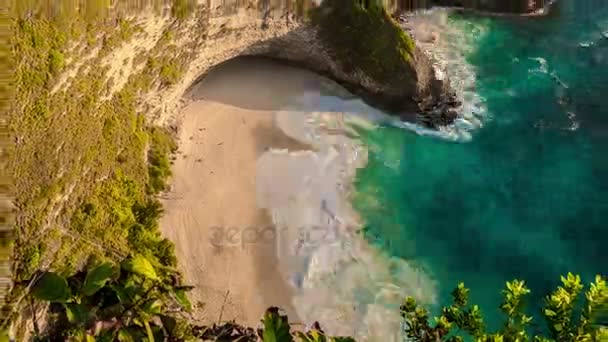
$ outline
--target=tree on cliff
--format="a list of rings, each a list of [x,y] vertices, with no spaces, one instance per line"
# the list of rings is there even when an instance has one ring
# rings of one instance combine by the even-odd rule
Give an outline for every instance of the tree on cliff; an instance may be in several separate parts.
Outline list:
[[[530,335],[528,331],[533,318],[524,313],[524,297],[530,293],[524,281],[516,280],[506,283],[506,289],[502,291],[503,299],[500,308],[507,318],[502,328],[497,332],[490,333],[485,330],[483,317],[477,305],[467,306],[469,291],[462,282],[452,293],[453,304],[442,309],[440,317],[434,317],[434,323],[430,324],[428,311],[417,305],[413,298],[407,297],[401,308],[401,314],[405,322],[405,333],[411,340],[419,342],[462,342],[466,335],[479,342],[524,342],[528,341],[541,342],[608,342],[608,289],[605,278],[598,275],[585,294],[584,302],[580,300],[580,295],[584,288],[578,275],[569,274],[561,278],[562,284],[546,298],[542,313],[547,324],[548,336]]]

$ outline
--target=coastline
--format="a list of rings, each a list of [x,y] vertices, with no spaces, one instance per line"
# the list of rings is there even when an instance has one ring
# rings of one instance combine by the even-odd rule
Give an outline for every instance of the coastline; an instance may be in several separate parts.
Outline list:
[[[161,221],[162,234],[175,243],[180,268],[187,283],[196,286],[190,296],[196,308],[194,315],[198,321],[209,323],[232,320],[255,327],[266,307],[275,305],[285,309],[292,323],[309,324],[319,320],[329,334],[353,336],[361,340],[380,338],[385,341],[398,341],[399,331],[398,302],[407,294],[416,296],[424,303],[434,303],[435,284],[429,277],[403,260],[390,258],[369,244],[359,233],[360,218],[349,203],[353,193],[352,183],[358,168],[365,166],[367,150],[357,139],[353,125],[372,130],[379,122],[390,122],[393,118],[367,105],[333,82],[307,71],[247,58],[224,63],[193,89],[192,95],[179,117],[179,151],[174,162],[172,187],[163,197],[165,213]],[[258,63],[254,69],[249,63]]]
[[[313,147],[310,151],[291,152],[284,149],[270,149],[257,160],[257,204],[270,212],[277,231],[277,250],[281,272],[294,291],[293,302],[299,318],[305,323],[322,322],[323,329],[330,334],[352,336],[362,341],[370,340],[397,341],[401,339],[398,303],[406,295],[413,295],[425,304],[435,303],[435,283],[425,274],[402,259],[391,258],[370,244],[359,232],[362,225],[361,218],[352,206],[351,201],[355,191],[353,184],[358,169],[367,164],[367,148],[358,138],[356,127],[366,130],[391,122],[395,119],[367,105],[358,98],[335,96],[346,91],[331,81],[322,79],[328,92],[308,91],[298,97],[288,106],[276,112],[275,121],[284,134]]]
[[[165,214],[161,221],[162,234],[175,243],[179,264],[187,282],[195,286],[190,298],[197,305],[194,316],[199,322],[212,323],[231,320],[254,327],[267,307],[278,306],[285,309],[292,323],[305,325],[323,321],[323,329],[330,334],[352,336],[362,341],[380,339],[387,342],[401,340],[398,304],[405,295],[413,295],[422,303],[432,305],[436,300],[436,283],[423,271],[404,260],[390,257],[367,242],[359,232],[362,220],[351,206],[357,169],[367,165],[367,148],[357,137],[355,126],[373,130],[381,124],[396,126],[423,135],[431,135],[450,140],[466,140],[468,131],[478,127],[470,117],[459,117],[454,125],[431,130],[413,122],[404,122],[370,106],[335,82],[313,72],[255,57],[239,57],[211,69],[190,86],[181,102],[181,112],[175,116],[174,126],[179,133],[179,151],[175,161],[172,185],[163,202]],[[439,45],[423,43],[418,39],[423,52],[431,59],[436,73],[446,72],[448,62],[436,53]],[[435,11],[433,17],[419,16],[421,23],[431,23],[445,12]],[[418,38],[430,28],[422,26],[413,36]],[[459,111],[459,116],[468,109],[466,101]]]
[[[179,133],[179,151],[175,160],[172,185],[162,202],[166,212],[161,221],[162,234],[175,243],[179,266],[189,284],[195,287],[190,296],[196,308],[194,318],[204,324],[230,320],[255,327],[267,306],[278,306],[285,309],[292,323],[309,324],[319,320],[329,334],[352,336],[362,341],[380,339],[387,342],[401,340],[398,304],[405,295],[414,295],[421,303],[434,304],[437,285],[429,276],[404,260],[389,257],[360,236],[361,219],[350,204],[357,169],[366,166],[367,148],[358,140],[353,125],[372,130],[380,124],[394,125],[421,134],[444,136],[446,132],[427,129],[413,122],[405,122],[371,107],[336,83],[309,71],[252,57],[244,57],[228,61],[209,71],[188,89],[180,113],[174,116],[174,126]],[[258,67],[244,67],[242,63],[259,63]],[[436,59],[426,46],[423,52]]]

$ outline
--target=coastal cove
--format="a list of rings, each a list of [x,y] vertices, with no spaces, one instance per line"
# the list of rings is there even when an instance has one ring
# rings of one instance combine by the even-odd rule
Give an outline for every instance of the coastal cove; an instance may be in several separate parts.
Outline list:
[[[216,320],[218,311],[223,319],[254,325],[267,306],[276,305],[284,308],[293,322],[305,324],[318,320],[329,333],[354,336],[361,340],[397,341],[399,334],[399,300],[409,294],[414,294],[422,303],[435,304],[435,283],[399,258],[392,258],[382,251],[368,244],[359,233],[360,218],[352,209],[349,199],[353,190],[350,184],[355,174],[367,162],[367,148],[356,138],[359,130],[373,129],[382,122],[393,122],[397,119],[367,105],[334,82],[310,72],[258,58],[236,58],[213,68],[202,81],[192,87],[188,102],[177,120],[180,133],[171,189],[164,196],[165,214],[160,222],[164,234],[175,243],[177,255],[187,283],[195,285],[190,297],[196,302],[206,303],[198,312],[200,321]]]
[[[601,129],[606,109],[589,96],[606,80],[590,64],[579,62],[578,68],[594,76],[599,83],[587,86],[578,75],[570,74],[568,65],[594,51],[580,46],[588,39],[595,39],[596,49],[606,44],[596,26],[587,27],[588,37],[565,37],[581,17],[566,1],[545,19],[491,18],[436,10],[410,18],[414,31],[435,29],[443,33],[437,45],[423,45],[445,66],[455,91],[464,102],[454,125],[433,130],[411,122],[403,122],[371,107],[323,77],[265,60],[237,58],[211,71],[191,101],[208,103],[194,112],[186,107],[183,117],[200,116],[180,139],[196,150],[181,153],[192,175],[182,174],[178,160],[175,179],[195,179],[194,174],[209,175],[217,180],[197,186],[176,186],[168,196],[165,230],[176,243],[178,256],[185,268],[186,280],[203,286],[194,290],[193,297],[208,304],[202,314],[206,319],[221,309],[225,318],[253,324],[266,305],[282,305],[297,324],[320,320],[328,333],[354,336],[361,340],[398,339],[399,322],[385,317],[397,317],[400,298],[409,294],[436,309],[449,302],[452,288],[462,280],[472,290],[471,301],[481,306],[490,328],[497,328],[503,317],[498,308],[503,282],[516,278],[526,280],[533,292],[530,311],[539,322],[537,311],[561,274],[578,271],[589,282],[596,273],[605,274],[607,236],[601,226],[607,213],[605,167],[599,156],[607,139],[590,133]],[[237,239],[220,236],[221,247],[205,251],[206,240],[218,238],[203,230],[215,227],[237,230]],[[219,272],[228,264],[231,271],[212,280],[200,272],[200,261]],[[173,207],[189,211],[196,219],[181,222]],[[225,127],[224,133],[212,133],[217,141],[205,141],[210,126]],[[542,44],[527,35],[542,29],[549,42]],[[236,199],[213,200],[229,194],[234,185],[242,192]],[[215,165],[238,165],[241,172],[214,170]],[[251,239],[252,226],[267,233],[262,240]],[[562,49],[569,49],[571,60],[561,60]],[[257,122],[266,127],[263,132],[250,124]],[[244,287],[240,283],[253,280],[256,286]],[[262,139],[261,134],[275,136],[278,140]],[[210,110],[218,113],[206,117],[201,113]],[[591,56],[591,63],[606,63]],[[596,111],[587,112],[589,102]]]
[[[600,0],[161,0],[152,2],[12,1],[10,11],[11,84],[15,85],[4,122],[7,182],[0,206],[4,216],[0,225],[0,341],[158,341],[393,342],[464,339],[566,342],[608,339],[608,220],[608,2]]]

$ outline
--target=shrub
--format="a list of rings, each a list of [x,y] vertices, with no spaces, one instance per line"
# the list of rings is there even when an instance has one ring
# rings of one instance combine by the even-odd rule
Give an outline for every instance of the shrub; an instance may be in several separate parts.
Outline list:
[[[469,290],[462,283],[452,292],[453,304],[442,309],[440,317],[435,317],[433,323],[430,322],[428,310],[418,306],[414,298],[408,297],[401,307],[401,314],[405,321],[405,333],[412,341],[423,342],[462,342],[471,337],[478,342],[585,342],[599,342],[608,341],[608,321],[605,320],[608,313],[608,288],[605,277],[598,275],[585,294],[585,300],[582,307],[578,307],[580,293],[583,289],[580,276],[570,274],[561,278],[562,284],[545,299],[545,305],[542,312],[548,327],[548,336],[537,334],[532,336],[529,330],[533,318],[525,314],[525,296],[530,293],[523,280],[515,280],[506,283],[506,288],[502,291],[503,299],[499,309],[505,314],[506,318],[503,328],[495,332],[486,332],[483,316],[477,305],[468,305]]]
[[[153,127],[149,129],[148,137],[149,135],[148,168],[149,179],[148,186],[148,192],[154,194],[161,192],[165,189],[165,183],[167,179],[171,174],[171,162],[169,156],[177,149],[177,145],[170,134],[167,130],[159,127]]]
[[[174,0],[171,8],[171,12],[174,17],[180,20],[188,19],[193,12],[195,7],[195,2],[191,0]]]
[[[22,268],[18,273],[21,279],[26,279],[30,277],[35,273],[38,268],[40,263],[40,259],[41,255],[40,246],[36,244],[37,245],[31,245],[26,247],[22,253],[21,259],[23,260],[21,264]]]

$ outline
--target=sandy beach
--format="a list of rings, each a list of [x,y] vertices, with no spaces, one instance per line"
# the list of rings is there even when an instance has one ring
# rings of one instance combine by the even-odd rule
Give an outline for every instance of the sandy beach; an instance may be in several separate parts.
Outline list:
[[[209,73],[185,95],[189,103],[179,116],[179,150],[174,165],[171,189],[164,196],[165,214],[160,223],[164,235],[175,243],[179,266],[187,282],[195,286],[190,298],[197,304],[196,317],[202,322],[234,321],[255,326],[266,308],[274,305],[285,309],[291,322],[307,325],[319,320],[326,332],[335,335],[355,336],[359,341],[400,341],[398,303],[406,294],[415,295],[423,304],[435,301],[435,285],[429,277],[403,260],[390,257],[369,244],[358,232],[361,222],[351,205],[352,185],[357,169],[367,164],[367,147],[359,141],[354,125],[369,130],[381,122],[394,120],[349,94],[338,85],[313,73],[264,60],[247,58],[224,63]]]
[[[197,308],[197,318],[205,323],[232,320],[253,325],[257,324],[267,306],[276,305],[286,309],[293,321],[297,317],[291,307],[290,291],[277,272],[273,239],[251,237],[259,232],[272,227],[272,223],[265,212],[256,205],[255,186],[256,158],[270,146],[301,151],[305,146],[287,137],[274,127],[273,111],[281,105],[281,95],[275,92],[280,89],[295,90],[306,85],[296,80],[277,77],[270,81],[260,77],[269,74],[262,69],[267,65],[261,62],[256,68],[237,61],[225,63],[209,73],[203,81],[193,86],[187,97],[191,100],[181,113],[179,121],[179,148],[174,165],[170,191],[164,195],[163,203],[165,210],[161,223],[163,234],[175,243],[179,264],[187,283],[197,287],[191,293],[192,303],[200,303]],[[265,93],[266,89],[273,89],[275,94]]]

